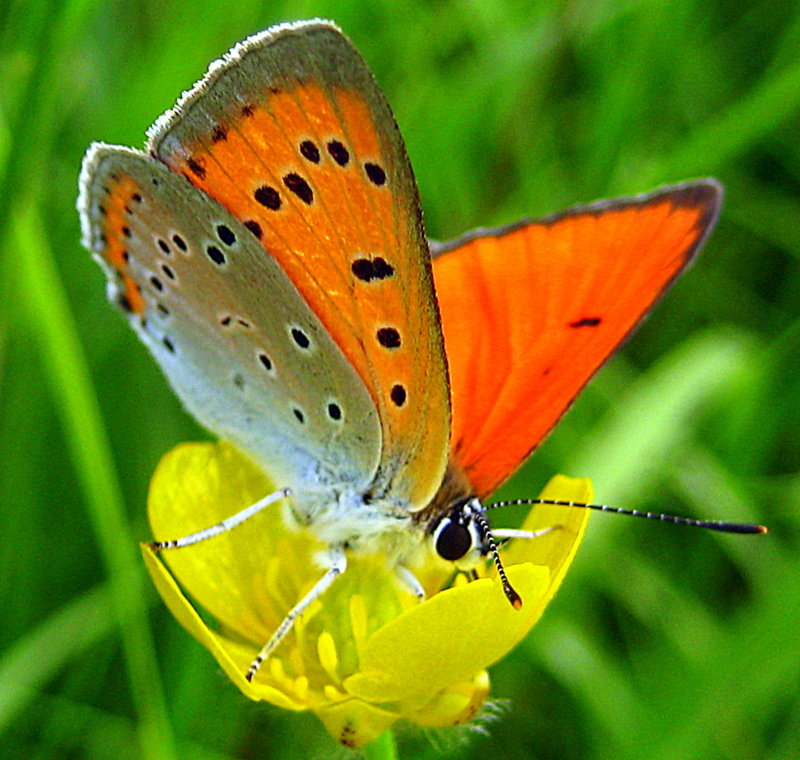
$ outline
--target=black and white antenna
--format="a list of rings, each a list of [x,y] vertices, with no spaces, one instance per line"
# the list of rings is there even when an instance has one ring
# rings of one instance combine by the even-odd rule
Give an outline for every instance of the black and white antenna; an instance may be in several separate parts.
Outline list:
[[[560,500],[538,499],[520,499],[497,502],[483,506],[486,510],[509,506],[530,505],[546,505],[581,508],[624,515],[701,528],[725,533],[746,534],[763,534],[769,532],[765,526],[753,524],[722,521],[700,520],[667,514],[639,511],[605,505]]]

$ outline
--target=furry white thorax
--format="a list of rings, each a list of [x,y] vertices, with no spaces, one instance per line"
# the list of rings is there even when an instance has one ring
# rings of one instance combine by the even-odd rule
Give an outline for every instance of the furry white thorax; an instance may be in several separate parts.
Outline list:
[[[332,546],[340,546],[351,552],[363,554],[384,554],[392,564],[412,563],[421,550],[430,550],[424,526],[415,521],[409,509],[386,499],[365,502],[363,491],[345,483],[337,487],[305,488],[293,490],[284,510],[284,518],[290,526],[304,528],[311,531],[318,539]]]

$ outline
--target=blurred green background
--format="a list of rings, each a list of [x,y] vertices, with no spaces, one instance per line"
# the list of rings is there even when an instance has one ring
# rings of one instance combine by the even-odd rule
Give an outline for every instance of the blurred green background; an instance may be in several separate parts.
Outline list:
[[[369,61],[395,110],[418,177],[430,235],[443,240],[476,225],[498,224],[615,194],[645,191],[660,183],[713,174],[728,188],[722,220],[697,264],[600,376],[503,495],[532,496],[553,472],[593,477],[598,499],[621,506],[769,524],[768,537],[728,537],[604,515],[594,516],[583,550],[557,599],[527,641],[491,672],[502,715],[484,735],[400,733],[401,757],[434,758],[439,747],[458,758],[800,758],[800,556],[798,549],[800,470],[800,14],[797,3],[676,0],[469,1],[285,2],[154,0],[119,2],[5,0],[0,7],[0,670],[0,756],[4,758],[287,758],[328,756],[336,748],[312,716],[290,714],[245,700],[162,606],[143,574],[135,543],[149,537],[144,508],[148,480],[160,456],[176,443],[205,436],[183,412],[133,332],[105,303],[102,274],[80,245],[75,199],[81,155],[92,139],[140,147],[146,127],[238,39],[279,21],[320,16],[336,19]]]

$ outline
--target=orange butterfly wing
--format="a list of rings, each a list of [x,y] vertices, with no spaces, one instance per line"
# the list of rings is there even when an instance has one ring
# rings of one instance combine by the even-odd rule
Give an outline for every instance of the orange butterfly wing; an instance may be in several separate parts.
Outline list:
[[[481,498],[488,495],[510,475],[547,434],[586,383],[626,337],[673,280],[691,260],[715,222],[721,202],[721,187],[711,179],[658,190],[650,195],[593,204],[538,222],[525,222],[495,230],[477,231],[453,243],[432,245],[435,279],[450,371],[453,414],[452,454]]]
[[[208,76],[152,129],[149,152],[218,201],[247,226],[282,267],[363,380],[378,408],[382,431],[381,461],[373,487],[376,497],[387,493],[419,510],[439,487],[447,460],[450,425],[449,393],[443,346],[416,186],[401,138],[389,107],[360,56],[336,28],[323,22],[284,26],[246,41],[210,70]]]

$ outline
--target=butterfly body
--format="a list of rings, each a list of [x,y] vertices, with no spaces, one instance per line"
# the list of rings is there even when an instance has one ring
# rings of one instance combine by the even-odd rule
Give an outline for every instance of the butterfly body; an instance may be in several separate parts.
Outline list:
[[[581,389],[696,253],[717,217],[722,190],[712,179],[668,187],[651,194],[586,206],[546,220],[475,232],[451,244],[427,244],[412,170],[391,111],[363,60],[334,24],[314,21],[277,26],[238,45],[149,130],[145,152],[96,143],[87,153],[81,176],[80,208],[84,242],[106,272],[110,300],[122,309],[189,411],[208,429],[249,453],[279,487],[290,490],[289,518],[340,551],[384,552],[390,562],[411,565],[446,521],[470,523],[478,502],[508,477],[549,431]]]

